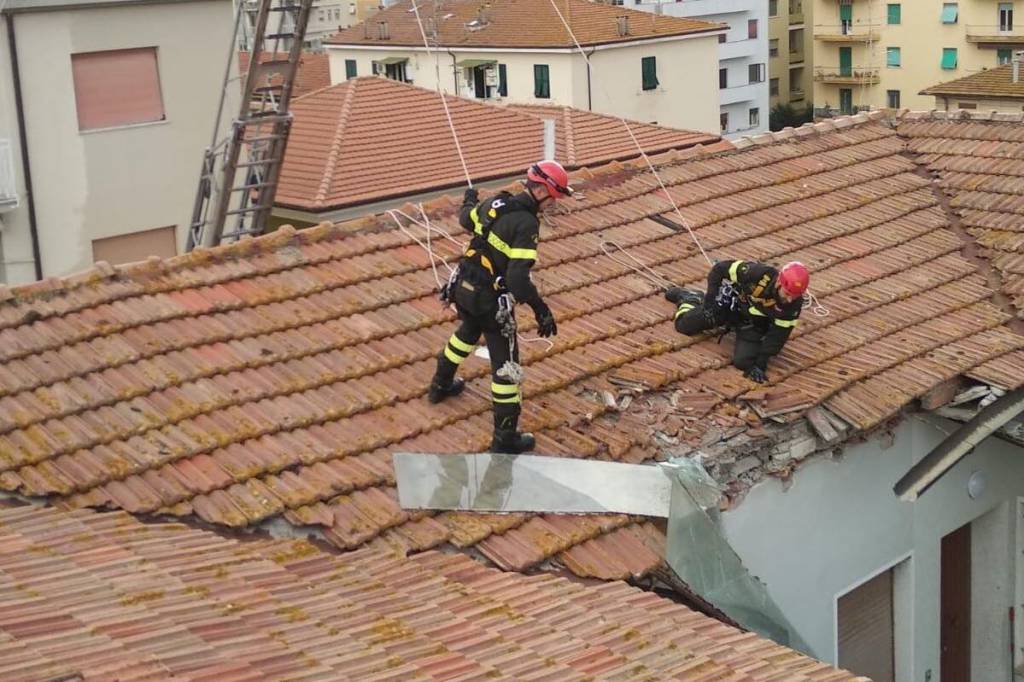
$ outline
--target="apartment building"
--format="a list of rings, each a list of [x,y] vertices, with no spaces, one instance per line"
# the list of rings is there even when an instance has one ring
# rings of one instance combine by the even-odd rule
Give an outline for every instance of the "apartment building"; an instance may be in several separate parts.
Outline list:
[[[384,0],[315,0],[312,6],[307,25],[304,46],[307,50],[323,50],[323,41],[330,36],[350,26],[366,20],[381,8]],[[244,0],[247,11],[245,15],[247,30],[240,38],[239,50],[250,50],[258,6],[258,0]],[[281,39],[277,48],[281,51],[291,50],[290,39]],[[292,30],[286,23],[281,29],[282,33]]]
[[[816,115],[826,116],[885,107],[927,109],[933,107],[933,96],[921,94],[921,90],[937,83],[953,80],[1010,62],[1013,52],[1024,47],[1024,25],[1014,19],[1015,3],[986,0],[887,2],[880,0],[814,0],[814,102]]]
[[[769,104],[771,108],[779,104],[789,104],[799,109],[805,108],[812,98],[813,14],[813,2],[801,0],[768,0],[769,48],[768,76],[769,80]]]
[[[224,0],[9,0],[0,10],[6,25],[0,40],[0,283],[17,284],[82,270],[99,260],[117,263],[175,255],[183,247],[192,212],[203,151],[210,142],[233,25],[232,3]],[[239,98],[229,95],[228,108],[236,111]]]
[[[718,73],[719,125],[722,136],[732,139],[745,135],[757,134],[768,130],[769,88],[769,7],[761,0],[688,0],[681,2],[674,0],[636,3],[631,8],[662,15],[691,18],[728,25],[727,32],[719,36],[718,55]],[[611,0],[610,4],[622,4],[622,0]]]
[[[417,8],[432,49],[425,49],[420,26],[408,0],[383,9],[369,21],[345,30],[324,42],[330,56],[332,83],[373,74],[475,99],[498,99],[521,104],[558,104],[654,124],[718,134],[721,125],[717,81],[719,38],[731,29],[722,24],[679,17],[659,16],[582,0],[564,0],[557,11],[549,0],[492,0],[487,6],[468,2],[440,3],[420,2]],[[576,40],[588,54],[586,60],[580,53]],[[570,24],[572,34],[564,28],[562,17]]]
[[[962,111],[977,110],[981,112],[996,112],[1018,114],[1024,109],[1024,65],[1024,51],[1016,51],[1010,64],[1006,64],[945,83],[926,88],[920,94],[935,97],[934,110],[945,111],[958,110]]]

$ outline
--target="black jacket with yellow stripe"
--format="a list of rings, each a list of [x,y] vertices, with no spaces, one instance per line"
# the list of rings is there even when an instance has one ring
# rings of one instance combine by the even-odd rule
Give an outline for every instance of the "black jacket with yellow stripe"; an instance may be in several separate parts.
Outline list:
[[[768,358],[780,352],[798,321],[802,308],[802,302],[800,298],[788,303],[777,299],[776,289],[778,273],[776,269],[763,263],[738,260],[724,260],[714,264],[708,276],[708,287],[705,299],[705,306],[714,305],[724,280],[730,282],[739,299],[738,313],[744,324],[748,323],[764,333],[759,354],[760,366],[764,366]]]
[[[533,307],[542,302],[539,294],[530,277],[530,271],[537,258],[537,249],[539,238],[538,204],[528,192],[522,192],[515,195],[503,192],[476,205],[470,201],[464,202],[460,214],[460,225],[474,235],[466,254],[470,261],[481,264],[494,277],[503,277],[505,286],[519,303],[524,303]]]

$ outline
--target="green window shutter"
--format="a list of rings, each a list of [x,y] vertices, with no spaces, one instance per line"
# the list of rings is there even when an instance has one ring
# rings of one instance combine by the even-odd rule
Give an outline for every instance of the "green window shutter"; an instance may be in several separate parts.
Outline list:
[[[498,64],[499,80],[498,91],[500,96],[507,97],[508,93],[507,82],[507,69],[505,64]]]
[[[656,57],[642,57],[642,86],[643,90],[652,90],[657,88],[659,84],[656,72]]]
[[[997,64],[1002,65],[1011,63],[1012,59],[1012,48],[1001,48],[997,50]]]
[[[897,25],[901,24],[901,4],[888,4],[887,9],[887,23],[890,25]]]
[[[534,71],[535,89],[534,96],[537,98],[550,98],[550,92],[549,69],[548,65],[534,65]]]
[[[958,20],[958,3],[944,3],[942,10],[942,23],[947,24],[955,24]]]
[[[887,47],[887,67],[901,67],[901,51],[899,47]]]
[[[351,79],[357,77],[357,64],[356,60],[352,59],[346,59],[345,62],[346,76],[346,80]]]
[[[852,5],[849,4],[845,5],[840,5],[840,17],[841,21],[852,21]]]
[[[839,60],[840,76],[844,77],[848,77],[852,76],[852,47],[841,47],[839,50]]]
[[[948,70],[955,69],[957,68],[957,48],[943,48],[941,67]]]

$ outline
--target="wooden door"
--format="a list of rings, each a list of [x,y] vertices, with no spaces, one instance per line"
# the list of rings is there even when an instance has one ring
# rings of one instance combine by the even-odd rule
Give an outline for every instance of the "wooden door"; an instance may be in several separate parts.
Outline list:
[[[971,632],[971,542],[970,523],[943,537],[941,544],[940,611],[940,643],[941,647],[940,668],[942,682],[969,682],[971,666],[970,648]]]

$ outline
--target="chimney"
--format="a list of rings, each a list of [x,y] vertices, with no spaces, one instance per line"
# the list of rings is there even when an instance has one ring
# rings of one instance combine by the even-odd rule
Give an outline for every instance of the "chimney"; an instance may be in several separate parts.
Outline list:
[[[543,119],[544,126],[543,147],[543,158],[548,159],[555,159],[555,119]]]
[[[616,18],[617,33],[620,37],[624,37],[629,35],[629,16],[621,16]]]
[[[378,22],[378,39],[382,40],[386,40],[390,39],[390,35],[389,28],[387,20],[383,20]]]
[[[435,17],[427,17],[425,21],[425,32],[428,38],[437,39],[437,25]]]
[[[1012,74],[1011,82],[1015,84],[1020,83],[1020,74],[1021,62],[1024,57],[1024,51],[1015,51],[1011,60],[1012,66],[1011,68]]]

